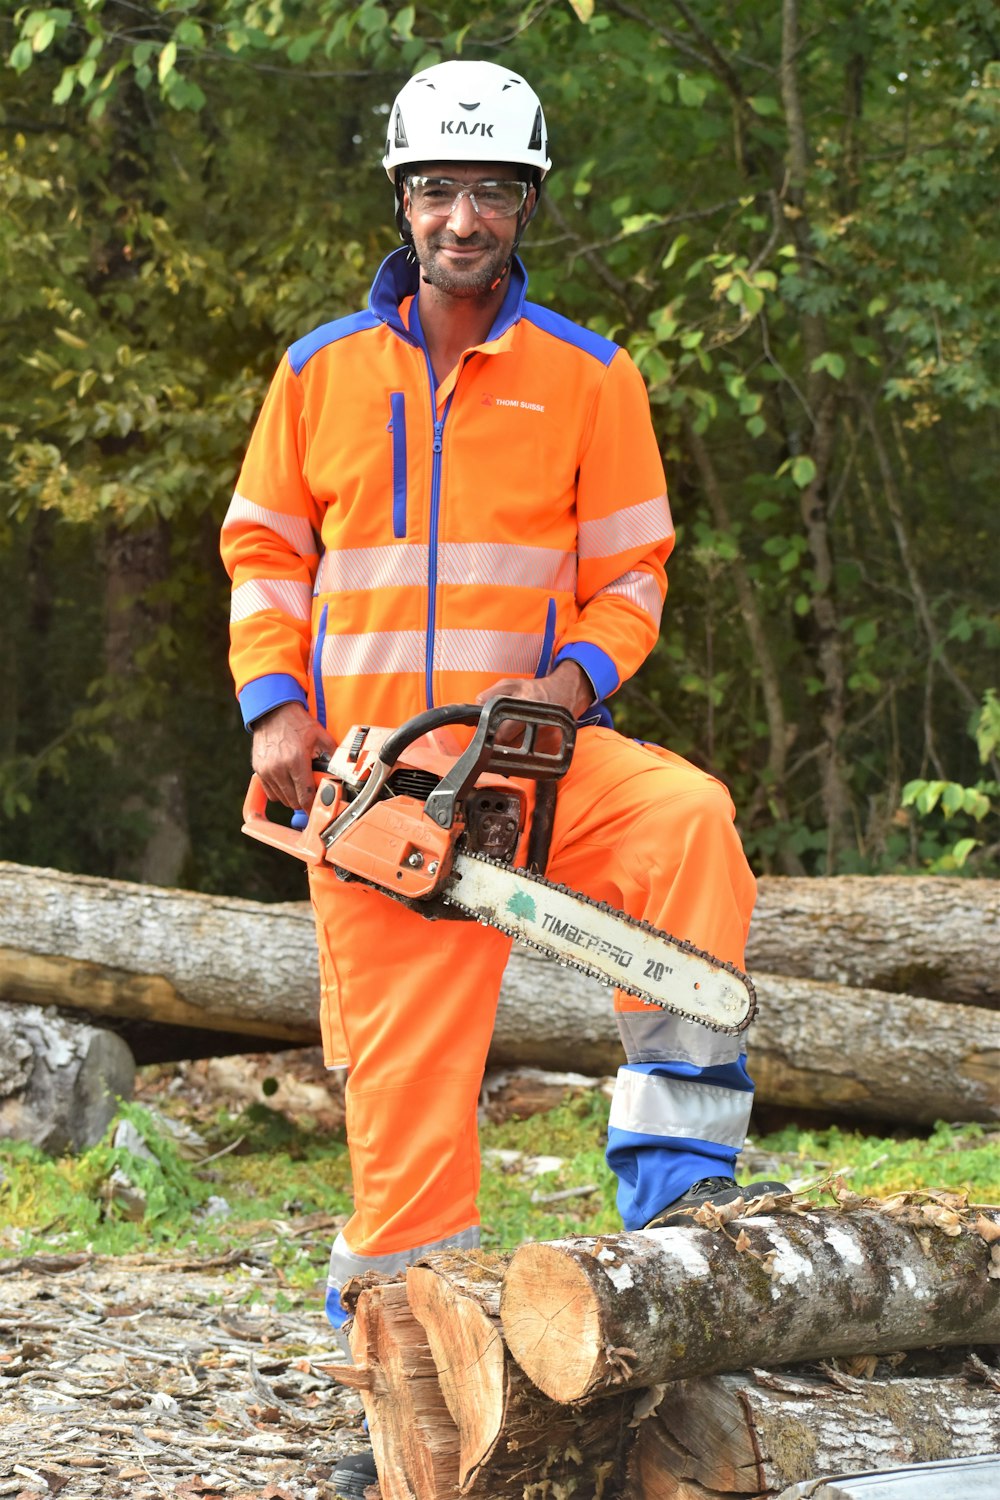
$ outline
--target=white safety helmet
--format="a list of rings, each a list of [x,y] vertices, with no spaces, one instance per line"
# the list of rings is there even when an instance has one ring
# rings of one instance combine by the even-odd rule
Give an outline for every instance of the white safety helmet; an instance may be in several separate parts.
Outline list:
[[[383,164],[389,177],[399,186],[402,168],[422,162],[443,161],[470,162],[508,162],[531,169],[531,181],[537,189],[551,165],[547,152],[547,136],[543,110],[537,95],[520,75],[494,63],[481,61],[450,60],[428,68],[411,78],[398,94],[390,113]]]

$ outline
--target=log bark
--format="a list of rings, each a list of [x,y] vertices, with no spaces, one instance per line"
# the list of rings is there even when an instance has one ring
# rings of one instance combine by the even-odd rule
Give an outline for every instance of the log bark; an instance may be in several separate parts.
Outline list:
[[[900,1205],[900,1212],[871,1211],[791,1213],[740,1220],[729,1230],[688,1227],[523,1245],[512,1256],[501,1294],[501,1321],[508,1348],[530,1379],[551,1399],[572,1403],[611,1389],[630,1389],[756,1365],[772,1366],[845,1354],[876,1354],[925,1346],[988,1343],[1000,1340],[1000,1282],[989,1246],[978,1232],[946,1218],[941,1229],[939,1206]],[[1000,1225],[1000,1212],[983,1218]]]
[[[0,1138],[24,1140],[52,1154],[83,1150],[99,1142],[114,1115],[118,1097],[132,1097],[136,1067],[128,1047],[118,1036],[75,1019],[68,1019],[48,1007],[0,1005]]]
[[[0,998],[62,1005],[89,1012],[308,1043],[318,1040],[318,974],[313,921],[307,903],[264,904],[0,863]]]
[[[933,1378],[904,1376],[850,1381],[847,1389],[805,1372],[780,1374],[759,1370],[677,1382],[669,1388],[650,1419],[642,1423],[629,1462],[628,1493],[632,1500],[678,1500],[687,1496],[734,1495],[763,1498],[824,1473],[844,1473],[1000,1451],[1000,1401],[995,1390],[973,1385],[958,1374]]]
[[[759,1009],[747,1038],[758,1102],[869,1119],[932,1125],[939,1119],[989,1122],[1000,1118],[1000,1012],[824,982],[756,973]],[[607,991],[590,981],[580,981],[531,952],[515,950],[505,978],[490,1055],[491,1066],[573,1067],[587,1073],[613,1074],[624,1061]]]
[[[520,1495],[528,1484],[548,1487],[538,1492],[572,1494],[576,1500],[598,1500],[605,1492],[614,1493],[620,1481],[634,1397],[616,1394],[579,1410],[551,1403],[527,1378],[507,1353],[499,1324],[501,1257],[451,1254],[446,1252],[407,1272],[407,1295],[411,1310],[424,1328],[446,1403],[460,1436],[459,1491],[463,1496]]]
[[[308,1044],[318,1041],[318,973],[311,911],[306,903],[264,904],[90,878],[0,863],[0,999],[65,1006],[85,1012],[223,1033]],[[904,1123],[931,1124],[937,1119],[990,1121],[1000,1117],[1000,1014],[972,1007],[765,973],[756,975],[761,1009],[748,1038],[760,1102]],[[866,928],[859,938],[869,966],[888,971],[904,931],[926,974],[930,945],[947,952],[958,991],[960,975],[981,974],[994,962],[996,882],[852,877],[841,880],[767,880],[760,882],[764,930],[785,926],[800,934],[798,958],[824,973],[845,965],[851,939],[847,911]],[[608,991],[524,950],[515,949],[505,977],[489,1065],[566,1067],[600,1075],[614,1073],[623,1059]],[[824,901],[837,916],[828,951],[810,923],[823,921]],[[971,979],[963,989],[987,992]]]
[[[909,1124],[933,1125],[937,1120],[990,1122],[1000,1119],[1000,1012],[903,995],[771,975],[759,975],[760,1010],[748,1034],[748,1048],[759,1101],[800,1109]]]
[[[848,985],[1000,1008],[1000,881],[896,876],[848,876],[808,879],[773,877],[761,879],[749,936],[747,962],[752,971],[829,980]]]

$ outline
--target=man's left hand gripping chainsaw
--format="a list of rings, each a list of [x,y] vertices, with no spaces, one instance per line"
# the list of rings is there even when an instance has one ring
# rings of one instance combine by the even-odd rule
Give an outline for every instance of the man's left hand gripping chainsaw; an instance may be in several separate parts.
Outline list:
[[[526,820],[527,792],[513,777],[553,784],[569,768],[577,728],[569,712],[551,705],[498,697],[484,706],[454,705],[423,712],[395,730],[355,726],[330,759],[314,763],[318,790],[305,826],[299,831],[268,820],[264,788],[254,775],[244,805],[243,832],[316,865],[328,862],[344,880],[361,880],[430,917],[468,918],[496,928],[519,943],[648,1002],[719,1031],[739,1033],[751,1022],[755,1009],[755,991],[747,974],[690,944],[565,887],[553,885],[533,870],[511,866]],[[475,728],[464,751],[447,731],[456,724]]]

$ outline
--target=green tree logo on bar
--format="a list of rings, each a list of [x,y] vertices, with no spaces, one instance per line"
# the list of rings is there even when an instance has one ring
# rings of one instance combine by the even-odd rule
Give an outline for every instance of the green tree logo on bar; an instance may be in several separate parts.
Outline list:
[[[531,895],[525,892],[517,891],[509,898],[506,904],[506,910],[515,917],[530,920],[535,920],[537,915],[535,900]]]

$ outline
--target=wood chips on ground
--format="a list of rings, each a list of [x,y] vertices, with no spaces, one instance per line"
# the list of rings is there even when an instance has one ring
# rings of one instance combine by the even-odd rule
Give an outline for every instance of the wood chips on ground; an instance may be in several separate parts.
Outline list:
[[[338,1455],[362,1448],[360,1398],[335,1384],[321,1367],[342,1362],[317,1295],[292,1299],[267,1262],[251,1256],[240,1262],[234,1254],[203,1265],[144,1256],[111,1259],[74,1256],[0,1261],[0,1497],[128,1500],[333,1500],[329,1474]]]

